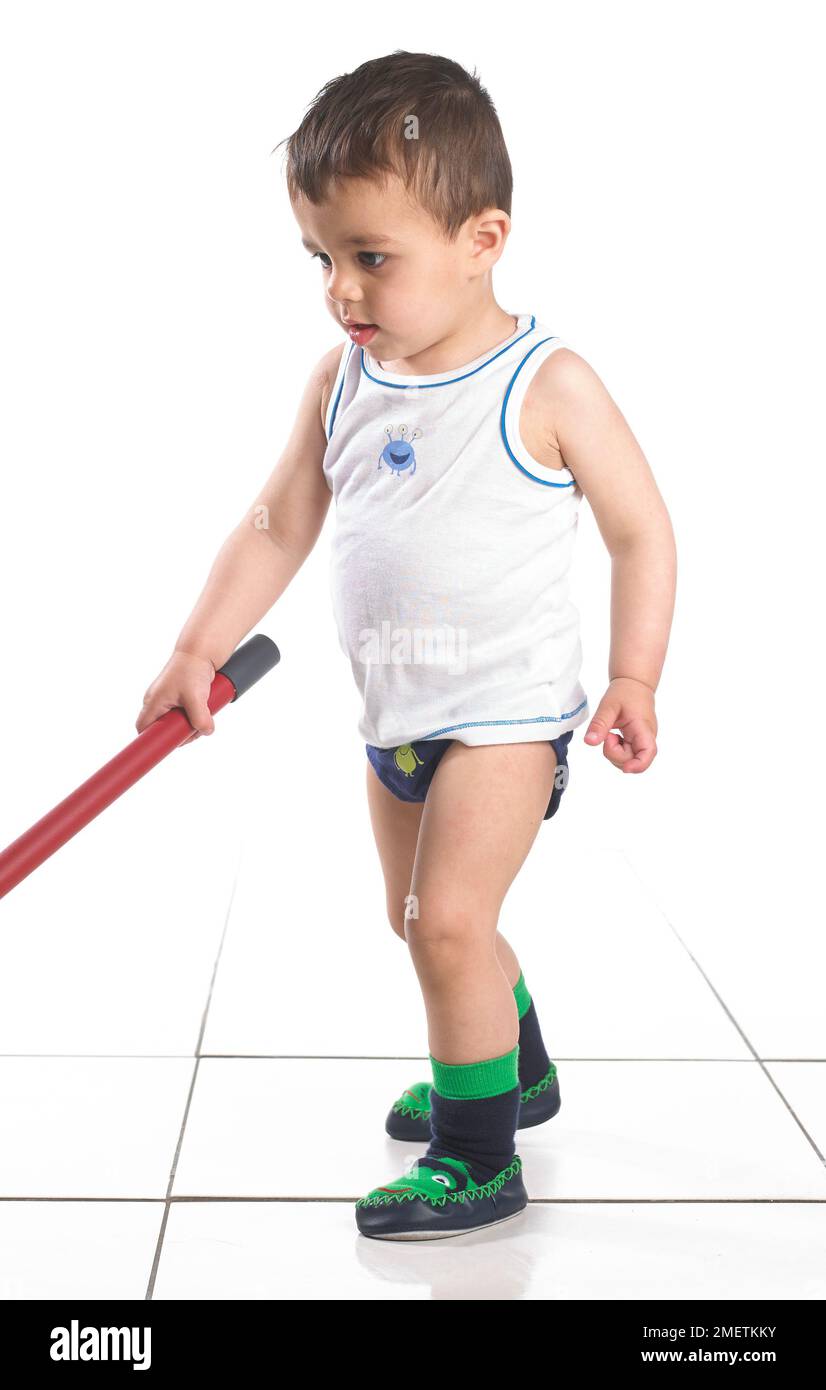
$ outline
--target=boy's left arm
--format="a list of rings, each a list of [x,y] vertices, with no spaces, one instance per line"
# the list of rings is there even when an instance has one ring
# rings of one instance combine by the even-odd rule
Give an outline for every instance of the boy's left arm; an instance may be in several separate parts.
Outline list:
[[[561,456],[591,506],[612,561],[609,684],[586,731],[585,741],[592,745],[603,743],[603,754],[622,772],[638,773],[648,768],[656,755],[657,720],[655,710],[655,693],[664,663],[672,621],[676,588],[676,548],[671,519],[646,459],[626,420],[597,375],[585,360],[570,349],[560,348],[547,359],[537,377],[543,376],[543,415]]]

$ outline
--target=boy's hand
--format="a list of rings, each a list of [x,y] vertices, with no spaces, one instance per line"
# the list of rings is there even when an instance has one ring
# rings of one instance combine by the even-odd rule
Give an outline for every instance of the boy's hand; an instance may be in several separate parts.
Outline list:
[[[208,735],[214,733],[214,719],[208,707],[208,697],[216,671],[212,661],[176,649],[166,666],[148,689],[144,697],[143,706],[135,725],[138,734],[170,709],[176,707],[182,708],[195,731],[179,746],[185,746],[201,734]]]
[[[616,678],[610,682],[585,735],[585,742],[593,745],[604,741],[603,754],[623,772],[642,772],[650,765],[657,753],[656,740],[658,726],[655,710],[654,692],[642,682],[629,678]],[[618,727],[622,736],[610,731]]]

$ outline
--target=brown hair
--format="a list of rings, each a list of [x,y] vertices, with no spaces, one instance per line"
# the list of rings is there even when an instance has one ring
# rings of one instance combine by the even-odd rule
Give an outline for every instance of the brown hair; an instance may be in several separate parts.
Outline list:
[[[286,143],[287,182],[290,199],[302,194],[315,204],[325,199],[332,178],[381,177],[394,172],[441,228],[447,240],[453,241],[466,220],[491,206],[511,214],[512,168],[494,104],[475,73],[469,74],[460,64],[439,55],[400,51],[364,62],[352,72],[332,79],[318,92],[296,131],[274,148]]]

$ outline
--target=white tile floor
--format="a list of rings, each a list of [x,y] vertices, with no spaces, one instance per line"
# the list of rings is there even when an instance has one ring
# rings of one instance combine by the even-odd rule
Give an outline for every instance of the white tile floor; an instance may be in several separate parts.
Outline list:
[[[237,826],[230,794],[217,813],[207,794],[205,760],[181,758],[161,785],[124,799],[5,899],[0,961],[0,1297],[172,1299],[683,1299],[822,1299],[826,1294],[826,1035],[822,1011],[823,941],[801,909],[770,930],[765,882],[736,899],[689,882],[677,846],[635,851],[582,846],[572,817],[542,831],[505,904],[500,927],[517,951],[560,1077],[562,1109],[547,1125],[517,1135],[531,1204],[518,1221],[471,1236],[413,1246],[364,1239],[355,1229],[353,1201],[379,1182],[399,1174],[416,1149],[385,1136],[384,1114],[407,1083],[429,1076],[421,1004],[406,950],[383,919],[383,890],[364,808],[358,806],[320,846],[294,828],[315,823],[310,797]],[[204,797],[185,824],[176,818],[170,783],[205,776]],[[729,845],[729,872],[736,874],[738,849]]]

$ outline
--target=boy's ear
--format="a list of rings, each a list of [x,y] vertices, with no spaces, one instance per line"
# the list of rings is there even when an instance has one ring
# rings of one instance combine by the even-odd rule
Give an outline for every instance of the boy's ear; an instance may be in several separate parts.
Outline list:
[[[490,208],[475,217],[471,222],[473,246],[472,256],[482,260],[486,269],[496,262],[504,249],[511,227],[511,217],[502,209]]]

